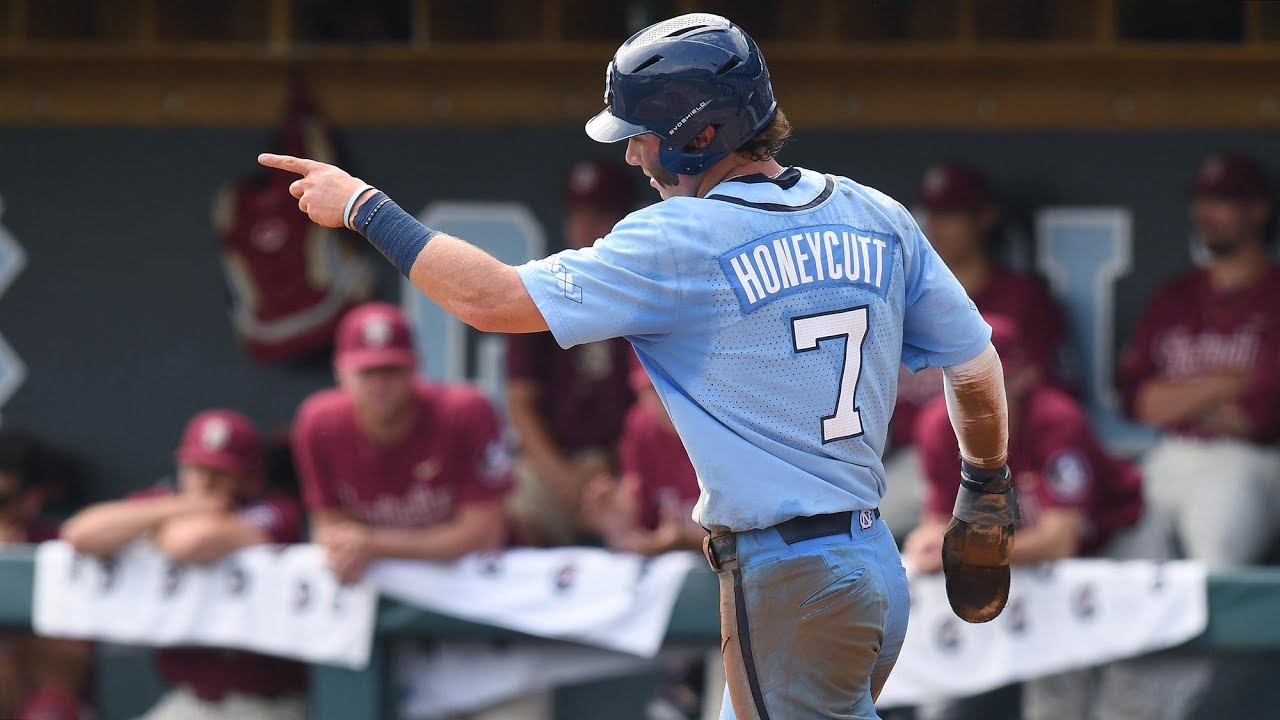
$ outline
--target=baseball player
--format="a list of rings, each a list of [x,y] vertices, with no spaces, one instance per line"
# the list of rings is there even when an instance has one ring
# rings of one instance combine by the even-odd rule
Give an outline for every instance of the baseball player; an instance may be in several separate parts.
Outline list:
[[[176,563],[199,564],[213,562],[237,550],[254,545],[295,543],[302,540],[302,512],[294,498],[264,490],[262,445],[258,431],[247,417],[230,410],[212,409],[197,414],[188,422],[175,456],[178,464],[176,487],[157,485],[119,500],[93,504],[71,518],[62,526],[62,537],[82,553],[112,556],[138,537],[150,537],[158,550]],[[171,689],[143,716],[143,720],[184,720],[212,718],[242,718],[246,720],[295,720],[305,717],[306,665],[292,661],[247,652],[195,647],[167,648],[155,654],[156,669]]]
[[[461,240],[424,227],[385,196],[336,167],[292,157],[262,155],[259,162],[303,175],[291,186],[302,210],[321,225],[356,227],[423,292],[456,316],[484,331],[527,332],[550,329],[562,347],[623,335],[632,343],[687,448],[702,491],[694,516],[709,531],[705,553],[719,576],[727,695],[723,718],[876,718],[874,701],[897,658],[908,621],[907,585],[897,548],[875,510],[885,487],[880,457],[896,392],[897,367],[943,366],[963,460],[962,485],[943,552],[952,607],[967,621],[989,621],[1007,601],[1014,505],[1006,462],[1007,427],[1002,372],[985,322],[899,202],[849,179],[780,164],[775,157],[792,130],[776,102],[761,50],[743,30],[721,16],[697,13],[660,22],[627,39],[606,68],[605,109],[586,123],[587,135],[600,142],[627,141],[626,161],[641,168],[663,201],[628,215],[595,245],[511,268]]]
[[[1201,166],[1194,182],[1191,218],[1209,254],[1209,264],[1167,284],[1152,297],[1119,367],[1118,381],[1130,416],[1168,431],[1144,462],[1150,502],[1172,514],[1186,554],[1219,569],[1260,562],[1280,528],[1280,394],[1280,315],[1275,310],[1280,291],[1280,266],[1270,259],[1264,233],[1271,210],[1266,178],[1257,164],[1243,155],[1211,155]],[[1206,491],[1205,478],[1212,477],[1211,491]]]

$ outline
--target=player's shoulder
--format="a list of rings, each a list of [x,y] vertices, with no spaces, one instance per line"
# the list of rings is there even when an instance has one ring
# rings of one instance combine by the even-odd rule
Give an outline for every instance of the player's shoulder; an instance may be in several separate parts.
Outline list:
[[[330,429],[347,421],[354,421],[354,405],[349,395],[339,388],[328,388],[313,393],[304,400],[297,411],[296,423],[301,426],[310,427],[317,425],[322,425]]]

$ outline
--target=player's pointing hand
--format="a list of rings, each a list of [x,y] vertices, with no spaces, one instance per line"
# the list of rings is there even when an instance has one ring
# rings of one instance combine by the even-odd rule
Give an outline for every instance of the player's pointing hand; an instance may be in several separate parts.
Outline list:
[[[326,227],[341,227],[345,226],[343,214],[353,193],[366,184],[340,168],[313,160],[284,155],[264,153],[258,156],[259,164],[297,174],[302,176],[290,185],[290,192],[298,201],[299,207],[313,222]],[[352,213],[358,206],[357,202],[352,208]],[[373,194],[371,188],[367,194]]]

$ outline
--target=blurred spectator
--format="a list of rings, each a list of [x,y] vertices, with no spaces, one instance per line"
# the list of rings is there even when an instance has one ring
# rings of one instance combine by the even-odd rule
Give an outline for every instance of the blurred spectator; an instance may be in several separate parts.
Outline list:
[[[700,550],[707,532],[691,518],[700,492],[695,472],[684,447],[647,373],[633,355],[630,383],[638,399],[627,413],[619,449],[620,479],[597,475],[584,489],[582,514],[586,528],[602,536],[610,548],[651,556],[677,549]]]
[[[933,247],[962,285],[984,316],[995,313],[1014,322],[1018,350],[1028,359],[1028,371],[1059,386],[1067,386],[1060,356],[1063,337],[1063,322],[1059,308],[1043,283],[997,264],[992,255],[992,238],[1000,222],[1000,213],[986,179],[974,169],[945,163],[926,170],[917,200],[926,212],[922,228]],[[920,409],[943,393],[942,369],[928,367],[912,375],[904,366],[899,370],[898,399],[890,424],[892,448],[885,461],[886,493],[880,504],[883,519],[899,540],[918,522],[924,483],[916,445],[915,422]]]
[[[0,632],[0,717],[37,717],[49,720],[74,720],[82,715],[81,703],[91,652],[91,644],[77,641],[37,637],[25,632]],[[50,465],[51,451],[34,436],[12,430],[0,430],[0,548],[13,544],[36,543],[57,537],[57,527],[40,519],[48,493],[50,479],[45,471]]]
[[[696,474],[686,451],[646,371],[632,353],[629,381],[638,399],[627,413],[619,446],[620,479],[600,475],[589,481],[583,493],[582,515],[586,529],[599,535],[611,549],[651,556],[674,550],[700,550],[707,531],[693,520],[693,509],[700,495]],[[647,708],[647,716],[665,718],[698,718],[702,712],[706,667],[701,653],[671,655],[665,664],[666,676]],[[723,684],[714,684],[718,693]]]
[[[134,494],[123,500],[94,504],[66,521],[61,535],[81,553],[112,555],[136,539],[148,536],[160,551],[178,563],[210,563],[247,546],[300,542],[302,513],[293,497],[264,494],[262,445],[257,429],[245,416],[229,410],[207,410],[189,421],[176,454],[178,468],[176,488],[157,486]],[[305,717],[306,667],[300,663],[239,651],[203,648],[173,648],[155,652],[157,670],[172,689],[144,716],[144,720],[187,720],[191,718],[240,718],[276,720]]]
[[[621,432],[625,415],[634,398],[627,380],[631,347],[623,338],[579,345],[567,350],[560,349],[550,332],[508,336],[508,412],[521,449],[517,464],[518,488],[510,506],[522,541],[537,544],[564,545],[581,541],[580,503],[583,487],[590,478],[609,471]],[[572,168],[562,197],[566,208],[565,238],[568,248],[586,248],[608,233],[636,201],[631,178],[617,166],[601,161],[583,161]]]
[[[1157,511],[1143,508],[1142,477],[1135,466],[1107,455],[1092,434],[1084,411],[1071,396],[1042,382],[1040,373],[1019,346],[1013,324],[998,316],[989,316],[994,343],[1003,363],[1009,412],[1009,459],[1022,513],[1012,557],[1015,564],[1035,563],[1079,556],[1099,556],[1117,559],[1167,559],[1171,554],[1168,519]],[[1140,659],[1028,681],[1022,689],[1022,716],[1028,720],[1090,720],[1094,718],[1124,718],[1131,720],[1181,717],[1208,682],[1207,670],[1199,663]],[[916,570],[933,573],[942,570],[941,545],[959,487],[955,459],[960,452],[941,397],[922,409],[915,428],[928,484],[922,524],[907,538],[904,554]],[[927,709],[925,717],[935,719],[1018,717],[1016,686]]]
[[[369,563],[379,557],[447,561],[475,552],[501,548],[507,536],[503,503],[511,489],[511,461],[493,407],[481,393],[468,387],[430,384],[415,377],[417,362],[408,323],[398,308],[384,303],[367,303],[347,313],[337,331],[335,367],[339,387],[315,393],[300,406],[293,432],[293,449],[316,542],[324,546],[332,570],[344,583],[360,579]],[[549,696],[537,694],[479,714],[475,718],[536,718],[549,716]]]
[[[1280,384],[1280,267],[1270,259],[1264,236],[1271,209],[1267,181],[1261,169],[1246,156],[1230,154],[1211,156],[1203,162],[1194,181],[1191,218],[1210,256],[1208,267],[1194,270],[1159,289],[1149,301],[1132,342],[1121,359],[1118,378],[1128,415],[1167,432],[1145,461],[1149,501],[1172,514],[1185,553],[1218,569],[1260,562],[1275,537],[1280,516]]]

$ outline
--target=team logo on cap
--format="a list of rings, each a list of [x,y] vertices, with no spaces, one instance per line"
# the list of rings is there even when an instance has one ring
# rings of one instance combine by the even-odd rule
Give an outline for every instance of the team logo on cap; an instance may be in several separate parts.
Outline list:
[[[923,185],[925,192],[929,194],[941,192],[945,188],[947,177],[945,170],[939,166],[935,166],[928,170],[923,180]]]
[[[200,442],[206,450],[215,451],[223,449],[230,438],[231,430],[229,423],[221,418],[211,418],[205,422],[201,429]]]
[[[392,336],[392,327],[390,321],[384,317],[371,317],[364,324],[362,330],[363,339],[365,344],[372,347],[385,347],[390,343]]]
[[[585,193],[590,191],[598,183],[598,172],[596,167],[589,163],[580,163],[574,167],[569,180],[569,184],[573,191],[580,193]]]

